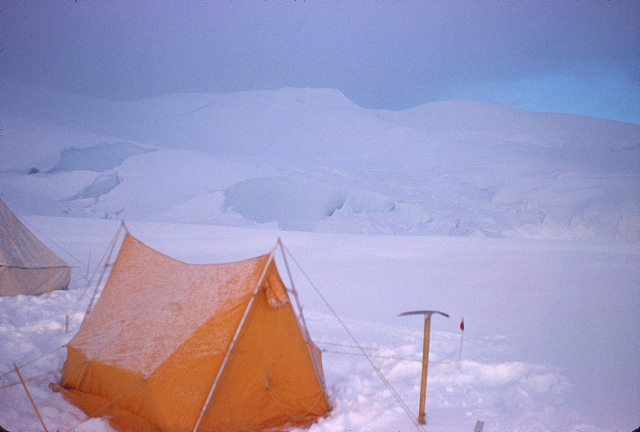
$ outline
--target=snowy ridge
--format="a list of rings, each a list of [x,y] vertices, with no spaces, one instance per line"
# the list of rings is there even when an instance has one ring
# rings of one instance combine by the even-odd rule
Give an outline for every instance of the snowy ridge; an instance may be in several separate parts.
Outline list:
[[[438,102],[399,112],[364,109],[353,104],[336,90],[292,89],[224,94],[179,94],[140,101],[116,102],[81,98],[4,83],[0,98],[20,93],[19,104],[3,105],[0,172],[0,194],[14,208],[25,213],[249,226],[277,226],[286,230],[337,232],[600,240],[638,243],[640,216],[637,199],[640,165],[640,125],[577,116],[539,113],[474,101]]]

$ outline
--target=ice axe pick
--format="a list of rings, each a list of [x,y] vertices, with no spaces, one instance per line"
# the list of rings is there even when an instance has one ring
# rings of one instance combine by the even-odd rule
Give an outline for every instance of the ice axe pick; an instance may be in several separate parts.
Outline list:
[[[448,318],[450,316],[443,312],[432,310],[424,310],[422,311],[412,311],[400,313],[398,316],[418,315],[424,315],[425,319],[424,336],[423,351],[422,370],[419,412],[418,420],[419,424],[425,424],[425,406],[426,394],[427,376],[429,352],[430,332],[430,328],[431,316],[434,314],[439,314]]]

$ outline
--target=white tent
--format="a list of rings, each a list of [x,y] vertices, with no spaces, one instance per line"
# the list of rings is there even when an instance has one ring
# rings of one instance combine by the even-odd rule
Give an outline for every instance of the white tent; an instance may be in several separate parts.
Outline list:
[[[57,289],[67,289],[70,281],[71,267],[40,241],[13,213],[0,198],[0,296],[10,296],[24,294],[37,295]]]

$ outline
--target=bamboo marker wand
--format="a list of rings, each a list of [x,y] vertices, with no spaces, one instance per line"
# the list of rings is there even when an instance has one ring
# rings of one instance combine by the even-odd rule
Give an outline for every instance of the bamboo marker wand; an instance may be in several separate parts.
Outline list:
[[[48,431],[43,420],[37,407],[31,395],[21,374],[18,367],[14,362],[13,365],[23,387],[40,421],[45,432],[49,432]]]

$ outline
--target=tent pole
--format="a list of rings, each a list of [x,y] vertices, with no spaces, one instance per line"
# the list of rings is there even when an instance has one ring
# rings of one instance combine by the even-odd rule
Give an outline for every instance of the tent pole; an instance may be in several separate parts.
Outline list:
[[[69,333],[69,328],[72,318],[75,314],[80,306],[80,304],[90,287],[93,278],[97,272],[100,264],[109,252],[110,246],[104,251],[102,258],[99,258],[98,265],[94,271],[94,274],[90,276],[90,265],[92,253],[90,250],[89,257],[87,265],[87,273],[85,278],[87,281],[86,287],[84,289],[73,308],[71,314],[67,313],[66,316],[65,329],[65,333]],[[120,228],[124,228],[127,233],[129,232],[124,224],[124,221],[121,221]],[[112,239],[112,243],[116,241],[118,234],[118,230]],[[85,319],[85,316],[83,316],[83,323]],[[99,286],[99,282],[96,289],[96,291]],[[102,273],[100,277],[102,279]],[[95,292],[94,295],[95,298]]]
[[[270,253],[257,284],[247,305],[229,346],[226,352],[220,367],[203,406],[193,429],[193,432],[197,432],[198,429],[220,379],[223,371],[229,359],[231,353],[239,336],[241,330],[247,317],[253,303],[266,276],[267,271],[274,258],[275,247]]]
[[[93,293],[92,297],[86,310],[83,318],[82,323],[84,323],[92,308],[93,303],[97,294],[99,287],[106,270],[110,266],[109,262],[114,249],[117,242],[117,239],[123,227],[126,229],[123,221],[122,221],[114,237],[113,237],[109,252],[100,276]]]
[[[285,254],[284,246],[280,238],[278,238],[277,243],[277,248],[279,246],[283,259],[289,280],[291,285],[291,289],[294,294],[294,296],[299,313],[300,319],[304,328],[304,333],[305,339],[308,344],[311,340],[306,321],[303,314],[302,307],[300,303],[297,290],[296,290],[289,264]]]

